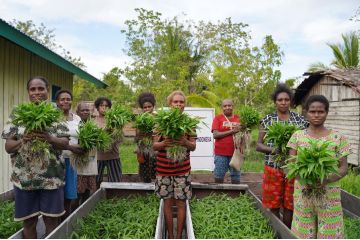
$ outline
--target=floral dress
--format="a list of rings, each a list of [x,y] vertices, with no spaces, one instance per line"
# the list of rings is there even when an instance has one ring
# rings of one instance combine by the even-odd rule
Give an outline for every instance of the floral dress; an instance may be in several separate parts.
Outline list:
[[[299,238],[307,239],[311,238],[334,239],[344,238],[344,232],[343,215],[340,196],[341,190],[339,181],[327,184],[325,187],[326,191],[325,196],[325,201],[320,204],[309,201],[304,201],[302,197],[302,190],[306,187],[297,180],[295,180],[294,193],[294,211],[291,229],[294,234]],[[334,151],[338,157],[347,157],[350,153],[350,145],[347,139],[334,130],[331,130],[330,134],[320,139],[334,142],[335,146],[329,146],[329,150]],[[288,143],[288,147],[296,150],[300,147],[304,147],[309,146],[309,140],[314,139],[307,133],[306,129],[294,133]]]

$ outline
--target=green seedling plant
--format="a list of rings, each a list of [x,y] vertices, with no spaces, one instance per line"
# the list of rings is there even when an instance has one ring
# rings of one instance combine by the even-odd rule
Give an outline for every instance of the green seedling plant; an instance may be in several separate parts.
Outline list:
[[[235,144],[236,142],[239,147],[244,136],[249,136],[249,133],[257,126],[258,126],[260,119],[260,113],[255,109],[249,106],[245,106],[241,108],[240,112],[241,130],[236,134],[235,135]],[[248,144],[250,139],[246,139],[246,144]],[[246,149],[249,149],[248,145],[247,147],[246,145]]]
[[[155,126],[155,119],[153,114],[146,112],[145,112],[137,116],[136,117],[134,123],[134,127],[139,130],[140,134],[140,138],[138,142],[138,148],[142,154],[147,155],[153,155],[154,153],[153,149],[152,148],[152,136],[153,130]]]
[[[298,126],[285,122],[276,122],[268,127],[264,139],[266,144],[267,143],[272,142],[275,149],[278,149],[278,153],[274,156],[274,161],[278,166],[282,166],[285,164],[285,160],[288,156],[288,153],[289,149],[287,148],[287,144],[290,139],[292,135],[295,131],[300,130]]]
[[[233,198],[225,194],[212,194],[204,198],[200,199],[194,198],[191,202],[191,212],[195,236],[196,238],[201,239],[273,239],[275,234],[268,221],[259,210],[254,207],[252,199],[245,194],[241,194],[237,197]]]
[[[74,232],[72,234],[71,238],[82,239],[84,238],[89,239],[150,239],[154,238],[158,213],[159,200],[153,193],[145,196],[133,196],[126,198],[114,198],[100,201],[92,211],[84,218],[78,222]]]
[[[191,117],[186,113],[181,112],[181,110],[177,108],[172,108],[168,110],[163,110],[158,112],[155,117],[155,130],[158,135],[169,138],[174,140],[178,140],[184,136],[196,136],[196,129],[200,122],[201,122],[199,118],[195,118]],[[178,162],[183,162],[187,157],[187,148],[183,146],[175,145],[166,148],[167,156],[168,158],[173,159]]]
[[[57,123],[63,120],[63,114],[60,110],[56,108],[50,103],[44,101],[39,103],[22,103],[16,107],[13,113],[12,123],[15,125],[21,126],[25,128],[25,134],[29,134],[31,136],[32,133],[40,132],[44,132],[55,123]],[[23,159],[27,159],[29,161],[41,162],[50,158],[50,144],[46,141],[36,138],[32,140],[25,142],[19,150],[19,153]]]
[[[338,174],[338,167],[339,157],[329,148],[334,147],[335,142],[320,140],[322,139],[309,139],[309,147],[299,147],[297,150],[297,155],[289,159],[287,165],[283,166],[288,170],[287,177],[289,179],[293,179],[298,176],[300,184],[307,186],[302,191],[302,195],[305,200],[310,200],[317,204],[322,204],[327,189],[322,185],[327,177],[331,174]]]
[[[14,221],[14,213],[15,209],[14,202],[12,201],[2,201],[4,202],[0,202],[0,220],[1,218],[0,225],[0,238],[3,239],[9,238],[12,235],[18,231],[22,228],[22,223],[18,221]]]
[[[74,154],[74,157],[72,159],[72,166],[83,167],[88,163],[89,159],[88,155],[90,151],[95,149],[101,151],[107,150],[110,146],[111,142],[111,138],[109,134],[103,129],[98,127],[93,120],[88,120],[87,122],[81,123],[77,132],[78,134],[78,139],[80,147],[84,150],[85,154]]]
[[[127,123],[132,121],[134,117],[133,113],[131,112],[127,109],[120,105],[116,105],[109,109],[105,112],[106,129],[110,132],[112,138],[118,140],[122,139],[123,135],[123,131],[122,133],[123,128]]]

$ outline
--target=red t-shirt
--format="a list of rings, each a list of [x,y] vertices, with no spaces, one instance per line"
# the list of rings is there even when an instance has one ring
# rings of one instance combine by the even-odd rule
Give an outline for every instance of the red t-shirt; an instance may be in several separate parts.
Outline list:
[[[215,155],[229,156],[233,156],[234,148],[233,135],[229,135],[227,136],[219,139],[215,139]],[[230,123],[233,127],[241,122],[239,116],[235,115],[234,114],[232,118],[229,118],[230,124],[229,123],[223,114],[220,114],[215,117],[212,124],[212,133],[215,129],[219,132],[223,132],[231,130]]]

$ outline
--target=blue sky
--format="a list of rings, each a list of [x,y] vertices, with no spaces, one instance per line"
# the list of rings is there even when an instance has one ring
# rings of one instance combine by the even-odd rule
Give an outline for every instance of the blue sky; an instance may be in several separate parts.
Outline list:
[[[326,43],[336,43],[341,41],[341,34],[360,29],[360,22],[349,21],[350,17],[354,15],[360,4],[358,0],[250,0],[246,1],[238,0],[223,0],[219,1],[205,0],[133,0],[129,1],[121,0],[64,0],[60,1],[42,0],[0,0],[0,17],[7,21],[12,19],[25,20],[31,19],[38,24],[42,22],[49,28],[55,28],[57,42],[70,51],[73,56],[80,56],[87,67],[87,71],[100,79],[102,74],[116,66],[123,67],[130,59],[121,51],[125,46],[125,37],[119,32],[124,26],[124,20],[136,18],[134,8],[140,7],[161,12],[166,19],[184,13],[187,19],[211,21],[223,20],[229,16],[234,20],[249,24],[254,45],[260,45],[265,35],[271,34],[284,53],[283,63],[280,68],[283,80],[292,77],[301,76],[311,63],[319,61],[329,64],[332,58],[332,54]]]

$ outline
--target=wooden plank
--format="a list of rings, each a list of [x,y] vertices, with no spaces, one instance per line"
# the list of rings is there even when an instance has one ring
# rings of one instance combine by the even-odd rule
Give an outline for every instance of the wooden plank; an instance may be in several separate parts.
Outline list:
[[[359,121],[359,116],[349,116],[333,115],[328,115],[327,118],[327,120],[343,120],[348,121],[346,120],[351,121]]]
[[[343,124],[333,124],[325,123],[325,126],[332,129],[336,129],[334,128],[341,130],[349,130],[354,131],[359,133],[360,129],[360,126],[356,126]]]
[[[330,124],[339,125],[356,126],[360,126],[360,121],[356,121],[342,120],[326,119],[325,125],[326,124]]]
[[[358,166],[359,164],[359,155],[351,154],[350,154],[347,159],[348,163],[354,165]]]
[[[332,111],[340,111],[344,112],[351,111],[358,111],[360,110],[360,106],[359,105],[349,106],[332,106],[330,105],[329,109],[330,113]]]
[[[344,208],[349,211],[353,214],[359,217],[360,217],[360,207],[359,209],[360,203],[360,198],[344,190],[342,190],[341,193],[341,201],[343,208]]]
[[[0,38],[0,114],[0,127],[1,131],[4,129],[6,118],[4,110],[5,104],[4,102],[5,94],[4,84],[5,64],[6,57],[5,52],[6,52],[5,39],[1,37]],[[5,147],[5,142],[1,137],[0,142],[0,154],[1,160],[0,167],[3,169],[8,155],[4,149]],[[6,190],[4,187],[4,176],[2,173],[0,177],[0,192],[2,192]],[[0,171],[1,174],[2,172],[3,171]]]
[[[340,101],[330,102],[330,107],[335,107],[350,106],[360,106],[360,101],[358,100],[352,100],[350,101]]]
[[[360,115],[358,111],[354,112],[330,112],[329,111],[328,116],[340,116],[344,117],[351,116],[355,116],[359,117]]]

